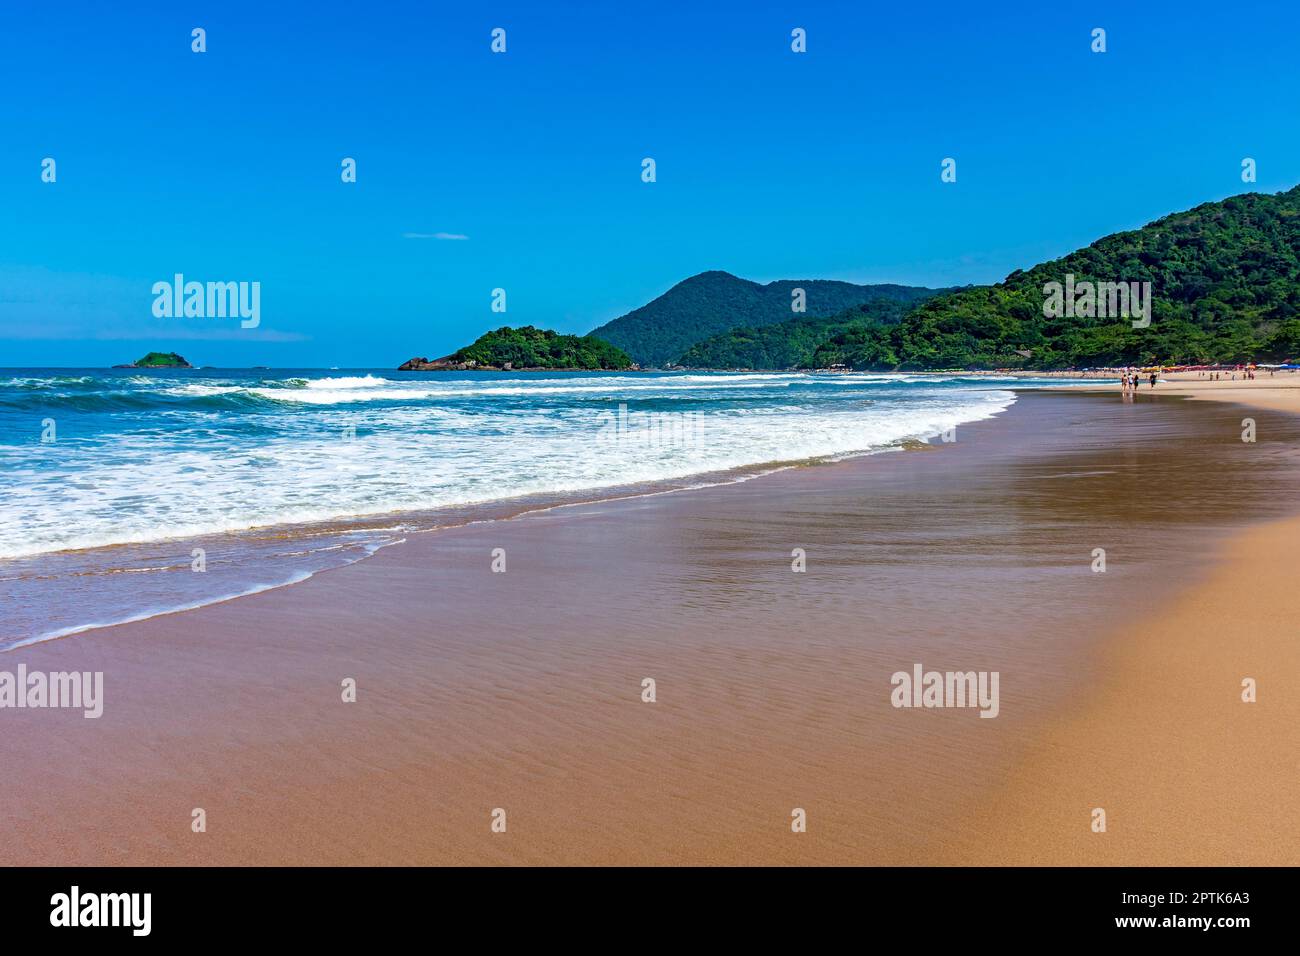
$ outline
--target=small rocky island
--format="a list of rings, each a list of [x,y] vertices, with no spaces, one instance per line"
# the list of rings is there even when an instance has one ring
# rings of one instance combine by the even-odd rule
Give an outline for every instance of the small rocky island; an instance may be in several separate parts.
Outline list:
[[[518,328],[503,327],[483,335],[472,344],[448,356],[430,361],[423,357],[412,358],[398,367],[400,371],[462,371],[625,370],[638,368],[629,355],[611,344],[593,336],[562,335],[552,331],[526,326]]]
[[[182,368],[187,369],[194,368],[184,358],[177,353],[150,352],[143,357],[130,364],[112,366],[116,368]]]

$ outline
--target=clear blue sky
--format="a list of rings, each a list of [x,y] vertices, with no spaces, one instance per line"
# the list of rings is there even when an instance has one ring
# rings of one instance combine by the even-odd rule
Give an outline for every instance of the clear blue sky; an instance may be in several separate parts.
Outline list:
[[[814,277],[927,284],[981,283],[1179,209],[1252,189],[1274,192],[1300,182],[1299,5],[1290,2],[724,3],[278,3],[256,2],[56,3],[6,0],[0,15],[0,365],[108,365],[159,347],[211,365],[394,366],[414,354],[443,355],[497,324],[530,324],[583,333],[706,268],[760,280]],[[198,280],[259,280],[262,326],[242,331],[232,319],[155,319],[150,286],[179,272]],[[1257,186],[1240,182],[1244,156],[1258,160]],[[342,157],[358,160],[358,183],[340,182]],[[940,183],[942,158],[958,160],[958,183]],[[489,52],[492,28],[507,29],[507,53]],[[808,53],[790,52],[792,28],[807,29]],[[507,289],[508,313],[490,312],[492,288]],[[206,28],[208,52],[191,53],[191,28]],[[1089,52],[1094,26],[1107,29],[1107,53]],[[658,182],[641,183],[641,159],[656,159]],[[41,183],[41,160],[57,160],[57,183]],[[405,238],[443,232],[467,239]]]

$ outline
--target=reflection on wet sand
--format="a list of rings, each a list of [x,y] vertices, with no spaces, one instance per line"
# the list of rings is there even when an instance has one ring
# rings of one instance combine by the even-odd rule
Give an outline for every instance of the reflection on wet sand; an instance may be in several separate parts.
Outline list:
[[[1286,514],[1297,489],[1295,421],[1266,411],[1258,445],[1240,442],[1240,409],[1160,398],[1028,393],[1000,419],[959,428],[956,443],[789,471],[726,487],[570,507],[416,536],[365,561],[275,592],[12,652],[33,667],[104,670],[107,702],[94,747],[51,726],[64,715],[18,713],[0,744],[5,842],[15,862],[37,862],[54,839],[67,862],[484,863],[916,863],[942,861],[964,837],[961,821],[1001,786],[1050,721],[1084,706],[1099,681],[1102,642],[1205,573],[1229,530]],[[1000,711],[991,721],[972,709],[894,709],[889,677],[918,663],[937,670],[999,672]],[[194,840],[186,825],[194,805],[222,824]],[[510,815],[507,833],[492,834],[488,814],[500,806]],[[357,703],[339,702],[340,680],[357,680]],[[807,810],[807,833],[791,833],[794,807]],[[507,552],[508,573],[490,571],[493,548]],[[655,703],[640,698],[645,677],[656,680]],[[806,552],[806,572],[791,571],[795,548]],[[1094,572],[1095,549],[1105,549],[1106,573]]]

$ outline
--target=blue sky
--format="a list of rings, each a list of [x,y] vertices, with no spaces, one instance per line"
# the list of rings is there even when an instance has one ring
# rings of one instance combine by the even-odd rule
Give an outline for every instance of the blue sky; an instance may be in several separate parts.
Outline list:
[[[1300,115],[1294,49],[1300,18],[1295,2],[1225,3],[519,3],[47,3],[7,0],[0,17],[0,365],[109,365],[161,347],[208,365],[391,367],[413,355],[443,355],[498,324],[532,324],[580,334],[647,301],[688,275],[716,268],[754,279],[819,278],[940,285],[986,281],[1176,210],[1252,189],[1274,192],[1300,182]],[[231,319],[154,318],[151,285],[180,271],[187,279],[261,282],[261,326],[247,330]],[[207,53],[191,53],[191,28],[207,29]],[[806,28],[808,53],[790,52],[792,28]],[[1240,162],[1257,159],[1258,184],[1242,184]],[[1090,52],[1092,28],[1107,29],[1107,53]],[[357,159],[357,183],[340,182],[342,158]],[[957,159],[957,183],[940,182],[942,158]],[[489,51],[492,28],[507,30],[507,53]],[[507,314],[489,310],[495,287],[507,289]],[[658,182],[641,182],[642,158],[656,159]],[[41,182],[43,158],[56,159],[57,182]]]

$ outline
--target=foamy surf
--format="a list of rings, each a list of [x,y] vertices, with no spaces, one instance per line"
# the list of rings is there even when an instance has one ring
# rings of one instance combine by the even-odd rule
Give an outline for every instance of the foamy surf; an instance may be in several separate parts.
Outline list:
[[[0,590],[8,601],[29,603],[10,614],[3,637],[10,641],[113,623],[287,583],[303,572],[315,573],[387,538],[370,527],[349,532],[351,524],[393,523],[385,515],[481,507],[504,501],[553,501],[691,484],[692,477],[748,473],[776,463],[846,457],[927,439],[1001,412],[1015,400],[1014,391],[958,376],[654,373],[497,374],[202,370],[154,374],[105,372],[17,370],[0,384],[0,497]],[[221,574],[190,575],[187,562],[198,541],[232,553]],[[118,612],[43,627],[42,610],[57,604]],[[304,548],[287,540],[323,525],[335,529]],[[130,574],[85,574],[86,566],[107,566]],[[41,434],[45,419],[56,426],[52,437]],[[30,582],[53,581],[47,594]]]

